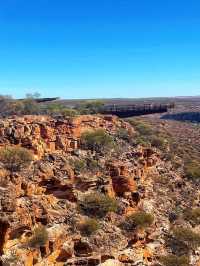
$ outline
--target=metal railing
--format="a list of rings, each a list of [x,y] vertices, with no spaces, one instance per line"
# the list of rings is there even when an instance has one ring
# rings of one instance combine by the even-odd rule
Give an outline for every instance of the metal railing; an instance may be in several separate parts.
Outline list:
[[[174,106],[174,104],[148,104],[140,105],[135,104],[133,105],[108,105],[103,107],[102,110],[103,111],[108,112],[112,111],[110,112],[132,111],[155,110],[167,109],[175,107]]]

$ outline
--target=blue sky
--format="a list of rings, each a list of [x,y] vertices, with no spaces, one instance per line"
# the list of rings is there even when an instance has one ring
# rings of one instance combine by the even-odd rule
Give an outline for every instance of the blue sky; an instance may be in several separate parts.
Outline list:
[[[11,94],[16,97],[23,97],[26,93],[38,91],[44,96],[59,96],[63,98],[88,98],[129,97],[167,96],[184,95],[200,95],[200,0],[164,0],[36,0],[32,1],[22,0],[1,0],[0,5],[0,94]]]

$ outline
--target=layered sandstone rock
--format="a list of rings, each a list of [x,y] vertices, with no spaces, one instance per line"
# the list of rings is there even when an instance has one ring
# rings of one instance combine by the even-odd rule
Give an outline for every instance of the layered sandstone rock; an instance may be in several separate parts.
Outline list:
[[[128,123],[111,116],[97,116],[87,115],[74,118],[64,119],[55,119],[45,116],[28,116],[5,119],[0,121],[0,145],[18,145],[32,150],[35,155],[35,160],[27,169],[23,169],[18,173],[11,173],[0,165],[0,230],[1,234],[0,247],[0,253],[4,265],[50,265],[106,265],[151,265],[156,261],[156,257],[164,252],[164,243],[162,232],[169,230],[169,223],[168,219],[169,211],[175,206],[175,200],[166,203],[167,211],[163,205],[166,198],[159,195],[164,187],[157,188],[154,178],[165,172],[172,181],[172,189],[176,180],[181,179],[160,158],[159,152],[153,149],[136,146],[123,142],[116,137],[116,131],[124,127],[134,138],[134,130]],[[78,202],[83,194],[97,191],[117,200],[119,207],[117,213],[109,213],[99,221],[100,227],[94,235],[87,237],[82,235],[75,225],[87,218],[79,211]],[[80,143],[80,137],[83,132],[103,127],[115,140],[117,145],[122,149],[118,154],[114,152],[110,155],[95,154],[88,150],[82,150]],[[126,216],[139,210],[144,210],[153,214],[156,220],[151,229],[142,231],[138,230],[127,233],[122,230],[120,226]],[[48,240],[43,246],[34,248],[27,247],[27,242],[32,235],[33,229],[38,225],[44,225],[48,233]],[[99,170],[86,169],[78,174],[71,161],[79,159],[86,161],[91,158],[97,160],[99,164]],[[181,200],[181,192],[176,196]]]

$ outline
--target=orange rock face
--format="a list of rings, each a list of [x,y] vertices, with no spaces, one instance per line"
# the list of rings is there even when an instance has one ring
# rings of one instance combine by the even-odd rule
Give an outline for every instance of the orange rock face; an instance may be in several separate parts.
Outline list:
[[[74,118],[64,119],[55,119],[45,116],[27,116],[3,120],[0,129],[0,137],[1,145],[18,145],[32,150],[35,155],[35,161],[26,169],[22,169],[20,173],[11,173],[0,166],[1,193],[0,198],[1,215],[7,219],[0,218],[0,230],[1,234],[0,247],[0,254],[9,259],[11,249],[27,266],[42,265],[65,265],[99,265],[101,257],[108,258],[103,263],[121,265],[121,263],[134,263],[134,260],[125,254],[117,256],[117,252],[126,248],[130,239],[121,230],[119,224],[124,215],[128,215],[138,210],[138,204],[141,194],[146,192],[140,185],[140,191],[138,185],[145,177],[149,167],[153,167],[156,163],[158,158],[153,151],[140,147],[135,148],[130,145],[127,149],[117,156],[108,156],[100,154],[95,154],[90,151],[81,149],[80,140],[81,134],[88,130],[94,130],[98,128],[104,128],[115,140],[117,129],[124,128],[133,135],[135,130],[127,123],[112,116],[99,116],[85,115]],[[81,212],[79,204],[81,197],[86,193],[93,193],[95,192],[107,194],[110,198],[119,200],[119,211],[107,213],[104,220],[99,221],[97,232],[93,220],[91,235],[86,236],[76,228],[79,221],[86,221],[86,216]],[[42,224],[47,229],[48,241],[35,248],[27,247],[27,241],[33,233],[33,228]],[[84,161],[81,171],[75,167],[72,161]],[[90,160],[98,163],[97,169],[89,164]],[[150,256],[145,250],[144,261]],[[121,145],[119,139],[117,144]],[[40,236],[38,241],[42,242]],[[143,245],[146,240],[142,240]]]
[[[5,140],[5,142],[18,143],[25,147],[30,148],[41,158],[45,152],[51,152],[57,150],[71,151],[78,148],[78,140],[83,132],[89,130],[93,130],[99,128],[104,128],[110,131],[114,131],[121,123],[116,119],[112,119],[112,121],[103,117],[97,117],[90,115],[86,115],[73,118],[66,120],[55,120],[48,117],[42,116],[24,116],[23,118],[15,119],[9,119],[4,123],[4,127],[1,128],[1,135]],[[129,131],[133,131],[133,128],[127,125]],[[13,127],[13,123],[15,123],[15,127]]]
[[[115,176],[117,177],[113,177],[112,179],[114,191],[118,194],[120,194],[126,192],[132,192],[136,191],[136,184],[134,180],[132,179],[134,178],[122,176]]]

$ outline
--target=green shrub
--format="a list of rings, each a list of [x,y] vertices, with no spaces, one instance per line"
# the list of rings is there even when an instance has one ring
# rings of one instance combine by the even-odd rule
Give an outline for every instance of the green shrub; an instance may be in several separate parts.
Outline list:
[[[72,108],[68,108],[61,104],[57,103],[51,103],[53,104],[46,105],[45,108],[46,113],[50,115],[60,115],[64,117],[73,117],[79,114],[78,111]]]
[[[100,166],[97,160],[90,158],[88,158],[87,163],[87,167],[89,171],[94,172],[98,171],[101,167]]]
[[[150,143],[148,139],[143,136],[136,136],[135,141],[135,143],[146,147],[150,147]]]
[[[165,139],[160,136],[151,136],[153,137],[149,138],[151,145],[159,149],[162,149],[166,147],[166,143]]]
[[[76,109],[68,108],[64,108],[61,110],[61,114],[65,117],[74,117],[78,115],[78,111],[74,110]]]
[[[136,137],[136,141],[138,144],[145,145],[145,146],[150,144],[155,147],[160,149],[164,149],[166,146],[167,142],[163,136],[162,136],[157,132],[154,131],[151,126],[143,122],[135,120],[129,120],[130,124],[133,125],[134,129],[138,132],[138,136]]]
[[[10,115],[29,115],[40,114],[42,110],[40,104],[39,104],[34,100],[36,99],[28,98],[27,99],[21,100],[11,100],[7,102],[7,107],[5,111],[5,114]]]
[[[195,180],[200,178],[200,164],[196,161],[187,161],[189,162],[185,162],[185,166],[184,168],[185,174],[187,178],[193,179]]]
[[[173,234],[176,240],[183,243],[184,244],[188,246],[188,248],[194,249],[200,246],[200,235],[194,232],[190,229],[188,228],[178,227],[173,230]]]
[[[48,104],[45,108],[46,112],[51,115],[53,115],[60,114],[63,109],[63,106],[57,103],[50,103],[52,104]]]
[[[26,115],[39,114],[41,111],[40,105],[33,99],[31,98],[26,98],[28,99],[22,100],[21,104],[22,102],[22,107],[21,105],[22,111],[21,109],[21,114]]]
[[[109,196],[99,193],[91,193],[91,194],[84,195],[86,196],[79,202],[79,206],[82,211],[87,215],[89,216],[102,218],[103,217],[109,212],[116,212],[118,207],[117,204],[116,200],[109,197]]]
[[[133,230],[139,228],[146,228],[152,225],[154,219],[152,215],[142,211],[139,211],[127,217],[125,221],[122,225],[123,228],[128,231]]]
[[[88,158],[84,159],[72,159],[69,161],[71,166],[72,166],[76,173],[83,173],[81,172],[85,171],[95,172],[100,169],[100,167],[98,161],[91,158]]]
[[[45,245],[48,240],[48,233],[45,227],[41,225],[37,227],[36,227],[33,232],[33,236],[29,240],[27,244],[28,247],[34,248],[38,248]]]
[[[100,227],[99,222],[97,220],[92,218],[90,218],[86,219],[83,223],[79,224],[79,227],[78,227],[82,235],[89,236],[95,233]]]
[[[0,160],[5,166],[8,170],[15,171],[19,171],[20,169],[29,165],[33,159],[33,154],[28,150],[24,148],[15,146],[9,146],[0,149]]]
[[[131,137],[127,129],[123,128],[119,128],[121,129],[118,129],[116,133],[116,137],[125,141],[129,142]]]
[[[113,139],[105,130],[101,129],[96,129],[98,130],[92,131],[84,132],[81,137],[81,142],[84,148],[89,149],[93,151],[100,152],[111,149],[114,145],[114,143]]]
[[[200,225],[200,208],[197,208],[193,209],[186,209],[183,215],[184,219],[190,222],[194,225]]]
[[[148,227],[153,224],[154,219],[152,215],[148,213],[141,211],[137,211],[139,212],[134,213],[126,218],[125,222],[122,225],[123,228],[128,231],[133,230],[139,228],[143,228],[143,229]]]
[[[146,136],[151,135],[153,134],[153,130],[152,130],[151,126],[145,123],[134,119],[130,119],[129,122],[140,135]]]
[[[77,159],[73,159],[75,160],[71,160],[71,162],[70,162],[73,167],[75,171],[75,172],[80,173],[85,169],[86,169],[86,165],[87,167],[85,160]]]
[[[84,114],[95,114],[99,113],[102,109],[104,105],[104,103],[103,102],[98,100],[93,100],[95,101],[88,101],[78,105],[77,107],[76,105],[76,109],[77,109],[79,113]]]
[[[189,266],[189,258],[187,256],[183,256],[179,257],[175,255],[166,255],[168,256],[164,256],[159,259],[161,260],[159,260],[162,265],[167,266]]]

